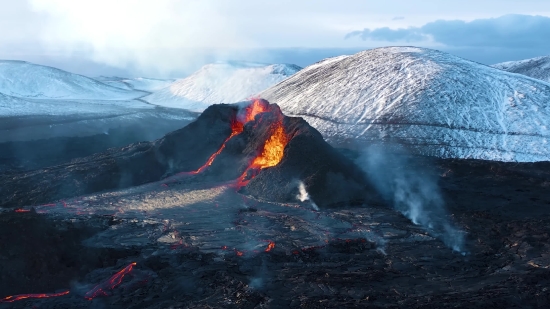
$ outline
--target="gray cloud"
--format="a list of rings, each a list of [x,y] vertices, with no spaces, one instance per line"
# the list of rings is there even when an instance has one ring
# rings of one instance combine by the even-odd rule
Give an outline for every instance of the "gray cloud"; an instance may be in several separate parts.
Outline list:
[[[402,16],[397,16],[392,19],[393,20],[395,21],[396,20],[403,20],[406,18]]]
[[[550,48],[550,17],[526,15],[506,15],[501,17],[488,19],[479,19],[468,22],[460,20],[439,20],[428,23],[421,27],[414,27],[395,29],[386,28],[366,29],[349,33],[345,38],[358,37],[364,40],[394,42],[426,42],[432,40],[450,47],[491,47],[514,48]]]

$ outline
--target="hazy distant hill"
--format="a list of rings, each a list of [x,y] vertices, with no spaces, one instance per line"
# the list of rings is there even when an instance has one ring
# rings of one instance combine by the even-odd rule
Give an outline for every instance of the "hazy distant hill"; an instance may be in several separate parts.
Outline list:
[[[167,87],[157,91],[143,99],[153,104],[170,107],[187,109],[194,111],[202,111],[211,104],[222,103],[231,103],[243,101],[298,72],[301,68],[295,65],[283,64],[275,64],[269,65],[252,63],[232,62],[207,64],[190,76],[176,81]]]

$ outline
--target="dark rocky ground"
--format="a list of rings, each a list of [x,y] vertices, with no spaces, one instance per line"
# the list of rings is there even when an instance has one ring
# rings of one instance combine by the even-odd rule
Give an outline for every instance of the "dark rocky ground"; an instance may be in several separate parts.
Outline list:
[[[1,297],[14,294],[71,289],[71,295],[44,300],[26,300],[2,305],[7,308],[90,308],[335,308],[370,307],[393,308],[547,308],[550,304],[550,163],[531,164],[499,163],[470,160],[445,160],[418,158],[417,162],[438,174],[447,207],[456,225],[467,232],[465,256],[452,251],[435,238],[412,242],[410,237],[427,234],[388,206],[348,207],[323,211],[328,216],[350,222],[374,223],[383,229],[386,225],[384,255],[378,250],[381,245],[366,239],[333,239],[324,247],[308,248],[276,246],[273,251],[242,257],[228,251],[223,255],[202,252],[199,247],[183,247],[160,254],[147,253],[148,248],[94,249],[82,245],[81,241],[99,230],[118,224],[116,220],[94,216],[74,222],[58,221],[40,214],[7,212],[0,215],[0,241]],[[100,282],[133,261],[137,262],[136,270],[110,296],[89,301],[85,300],[77,282]],[[237,218],[234,225],[244,228],[255,212],[234,213]],[[106,271],[90,275],[95,268],[102,268]]]
[[[69,290],[69,295],[46,299],[29,299],[9,303],[0,301],[0,308],[364,308],[549,308],[550,301],[550,163],[505,163],[474,160],[439,159],[424,157],[409,158],[419,172],[435,178],[451,220],[466,236],[463,252],[454,252],[428,231],[412,223],[388,204],[374,203],[353,206],[342,204],[319,211],[304,210],[304,204],[295,204],[296,211],[309,212],[311,216],[301,217],[289,210],[281,214],[274,213],[274,207],[253,198],[249,208],[228,208],[222,212],[211,212],[221,204],[232,205],[238,203],[221,195],[202,204],[196,203],[193,211],[182,215],[188,220],[178,237],[161,228],[158,234],[173,239],[173,243],[127,244],[123,246],[99,245],[98,236],[108,230],[124,234],[129,223],[145,233],[151,232],[140,225],[144,222],[117,215],[83,214],[62,215],[51,213],[15,212],[13,208],[5,208],[0,214],[0,299],[9,295],[32,293],[51,293]],[[223,233],[193,233],[194,221],[209,217],[208,225],[216,225],[215,215],[223,214],[236,235],[259,231],[277,241],[274,249],[268,252],[260,251],[240,256],[236,250],[208,249],[208,239],[230,237]],[[115,195],[109,199],[90,198],[86,205],[91,208],[105,204],[133,205],[141,199],[149,203],[161,190],[184,191],[187,185],[184,181],[165,188],[159,182],[153,187],[143,187],[140,192]],[[137,263],[133,271],[124,277],[119,286],[107,292],[108,296],[85,300],[85,293],[131,263]],[[293,230],[316,235],[315,227],[325,228],[324,221],[343,223],[345,228],[331,227],[330,236],[320,243],[292,236]],[[175,203],[169,196],[156,197],[159,204]],[[2,186],[11,185],[8,174],[4,174]],[[356,153],[345,152],[350,159],[356,159]]]
[[[121,147],[132,143],[156,140],[167,133],[185,126],[197,117],[197,113],[185,112],[178,112],[170,115],[171,110],[164,111],[159,108],[160,112],[153,112],[108,118],[101,118],[97,116],[88,118],[84,116],[76,117],[18,117],[0,118],[0,167],[0,174],[34,170],[64,163],[77,158],[89,156],[106,150],[113,147]]]

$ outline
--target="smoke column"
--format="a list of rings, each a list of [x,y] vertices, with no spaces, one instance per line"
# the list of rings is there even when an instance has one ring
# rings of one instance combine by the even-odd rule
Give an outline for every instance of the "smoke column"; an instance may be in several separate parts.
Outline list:
[[[444,206],[444,202],[435,178],[412,166],[410,160],[403,154],[389,153],[380,147],[374,146],[365,150],[357,161],[375,187],[388,202],[415,224],[423,227],[439,238],[449,247],[455,251],[462,252],[464,243],[464,233],[453,226],[447,217],[447,213]]]

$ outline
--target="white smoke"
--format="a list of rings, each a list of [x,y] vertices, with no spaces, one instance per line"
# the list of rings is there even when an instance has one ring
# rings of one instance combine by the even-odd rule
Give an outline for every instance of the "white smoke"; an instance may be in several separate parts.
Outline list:
[[[296,197],[299,201],[303,202],[308,201],[311,203],[312,208],[318,211],[320,210],[318,206],[316,204],[310,197],[306,189],[305,185],[302,181],[298,181],[298,188],[299,192]]]
[[[260,269],[259,269],[254,277],[251,277],[248,285],[250,289],[258,290],[262,290],[265,286],[267,280],[268,282],[269,278],[269,274],[265,260],[262,260],[262,263]]]
[[[45,46],[60,53],[71,54],[88,53],[93,61],[120,68],[137,68],[149,74],[166,74],[182,70],[193,71],[200,64],[221,60],[225,60],[246,52],[243,48],[247,49],[257,47],[252,39],[246,37],[242,30],[243,25],[234,21],[226,12],[229,3],[214,1],[145,0],[141,1],[125,0],[110,1],[106,0],[30,0],[31,8],[45,18],[37,34]]]
[[[302,202],[303,202],[310,199],[309,196],[309,195],[306,190],[305,187],[304,183],[301,180],[298,185],[299,193],[296,198]]]
[[[464,243],[464,233],[453,226],[447,217],[443,199],[435,179],[419,169],[412,166],[409,158],[403,154],[389,153],[380,147],[369,147],[359,160],[360,165],[364,170],[371,182],[386,200],[393,204],[396,210],[400,211],[416,225],[420,225],[427,229],[437,237],[442,239],[444,243],[455,251],[462,252]]]

